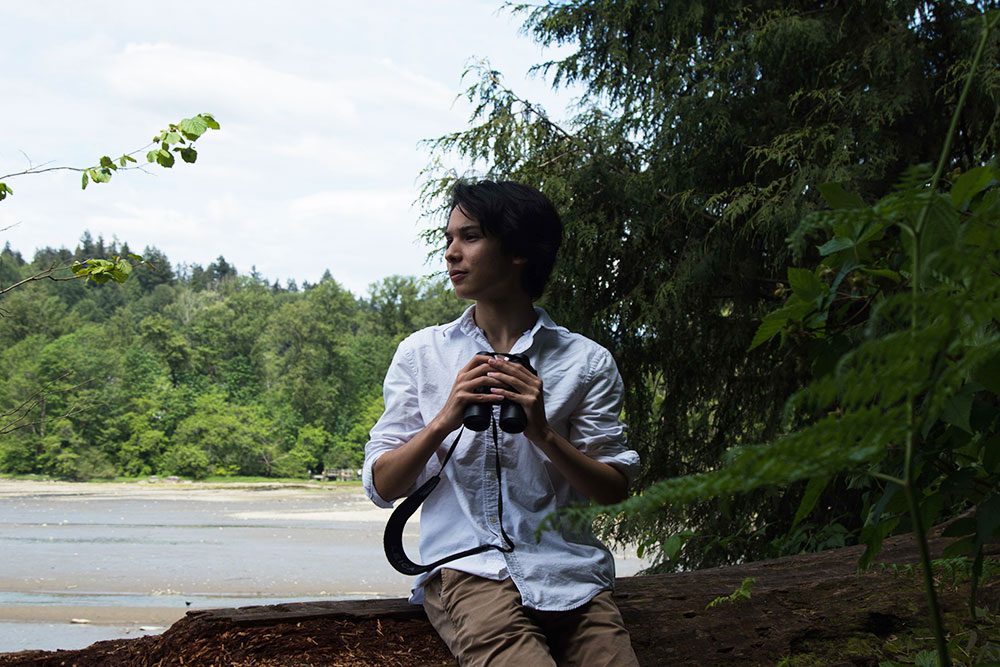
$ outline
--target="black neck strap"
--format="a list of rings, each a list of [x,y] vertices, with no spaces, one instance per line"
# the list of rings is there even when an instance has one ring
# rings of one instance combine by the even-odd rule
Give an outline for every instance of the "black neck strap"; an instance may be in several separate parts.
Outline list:
[[[464,431],[464,426],[460,431],[452,443],[441,465],[441,470],[410,495],[395,509],[387,522],[383,538],[385,552],[388,562],[398,571],[407,575],[416,575],[430,571],[448,562],[492,549],[505,553],[513,551],[515,546],[503,529],[503,512],[501,468],[496,420],[491,418],[495,460],[495,467],[498,487],[497,498],[499,529],[506,546],[490,545],[483,545],[453,554],[426,565],[415,563],[406,556],[402,541],[402,535],[406,523],[439,483],[441,473],[452,455]]]

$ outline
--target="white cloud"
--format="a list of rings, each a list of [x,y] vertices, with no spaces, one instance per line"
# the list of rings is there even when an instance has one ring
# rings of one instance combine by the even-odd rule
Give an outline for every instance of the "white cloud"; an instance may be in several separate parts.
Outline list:
[[[206,50],[190,49],[171,44],[128,44],[121,55],[109,64],[105,77],[113,91],[121,97],[156,103],[163,99],[184,99],[201,106],[210,105],[231,110],[235,117],[254,115],[322,117],[347,120],[356,117],[357,108],[335,84],[311,79],[302,75],[276,70],[254,59]]]
[[[544,59],[535,45],[516,34],[517,21],[496,12],[502,0],[426,0],[393,3],[289,0],[282,4],[177,0],[169,6],[125,0],[93,0],[85,4],[35,0],[28,3],[0,3],[0,23],[5,29],[5,46],[17,59],[0,72],[5,98],[0,108],[0,175],[25,167],[24,150],[33,161],[85,166],[104,154],[115,155],[141,147],[166,124],[203,111],[215,114],[223,128],[200,139],[198,164],[117,174],[110,183],[79,190],[79,174],[62,173],[11,180],[16,196],[0,203],[0,228],[21,221],[0,237],[29,257],[38,246],[73,246],[86,228],[96,237],[126,239],[134,248],[155,245],[174,262],[207,264],[221,254],[244,272],[255,266],[267,278],[317,281],[325,269],[354,293],[363,294],[369,283],[391,274],[423,274],[435,269],[423,264],[427,249],[417,239],[422,224],[412,203],[419,193],[418,173],[430,160],[418,141],[464,128],[470,108],[456,97],[463,87],[460,75],[470,56],[489,57],[516,90],[555,108],[542,83],[521,79],[530,64]]]

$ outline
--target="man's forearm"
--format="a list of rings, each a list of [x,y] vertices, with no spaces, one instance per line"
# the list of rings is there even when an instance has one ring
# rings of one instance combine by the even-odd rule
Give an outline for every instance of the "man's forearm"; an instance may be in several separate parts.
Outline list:
[[[430,457],[440,445],[448,433],[433,421],[409,441],[396,449],[385,452],[376,460],[372,468],[372,480],[378,494],[383,500],[391,501],[403,496],[414,484]]]
[[[574,488],[585,496],[601,504],[613,504],[626,499],[628,490],[627,478],[618,470],[610,465],[591,458],[575,447],[567,440],[550,428],[547,428],[540,437],[533,441],[550,459]]]

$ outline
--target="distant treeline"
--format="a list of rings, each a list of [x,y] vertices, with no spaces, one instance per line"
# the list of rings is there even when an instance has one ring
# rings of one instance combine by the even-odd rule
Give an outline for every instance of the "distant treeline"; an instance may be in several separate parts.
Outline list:
[[[221,256],[206,267],[195,264],[175,267],[158,249],[148,247],[141,253],[156,269],[141,266],[125,284],[43,280],[29,282],[0,296],[0,473],[43,474],[72,479],[173,474],[197,478],[213,475],[303,476],[322,469],[359,466],[368,432],[382,411],[381,382],[398,340],[419,327],[454,319],[464,307],[444,282],[394,275],[370,286],[368,296],[358,298],[340,286],[328,271],[317,284],[270,283],[254,271],[243,276]],[[88,232],[74,250],[44,248],[29,262],[7,244],[0,255],[0,289],[46,270],[90,258],[129,254],[129,246],[93,240]]]

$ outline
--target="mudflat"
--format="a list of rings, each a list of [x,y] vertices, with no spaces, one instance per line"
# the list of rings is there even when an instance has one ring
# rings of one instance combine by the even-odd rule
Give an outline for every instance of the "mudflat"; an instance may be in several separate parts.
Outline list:
[[[385,560],[381,536],[390,511],[373,506],[359,485],[156,483],[78,483],[0,479],[0,646],[0,651],[28,648],[70,648],[63,638],[84,633],[84,627],[108,626],[109,636],[135,635],[141,627],[156,630],[170,625],[190,610],[269,604],[284,601],[363,599],[408,596],[411,579],[394,571]],[[633,574],[642,566],[634,554],[616,553],[619,577]],[[417,555],[418,523],[414,516],[404,536],[407,551]],[[27,633],[24,640],[11,641],[17,633]]]
[[[257,604],[277,600],[396,597],[408,594],[409,580],[386,565],[382,552],[381,532],[389,512],[373,506],[358,485],[153,483],[78,483],[0,479],[0,552],[4,553],[0,576],[0,640],[20,623],[117,625],[157,628],[169,626],[191,609]],[[407,538],[415,546],[416,524]]]

